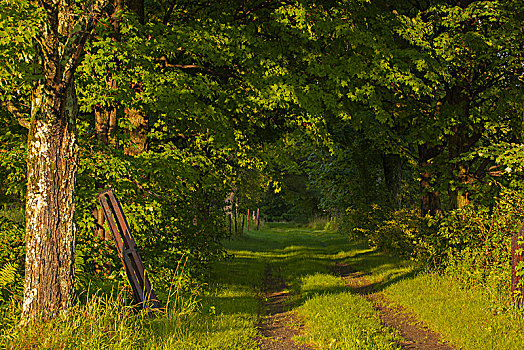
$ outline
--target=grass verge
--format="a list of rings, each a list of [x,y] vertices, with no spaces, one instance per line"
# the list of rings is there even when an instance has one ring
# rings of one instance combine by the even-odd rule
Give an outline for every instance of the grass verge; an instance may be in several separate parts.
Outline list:
[[[522,329],[524,329],[524,316],[521,311],[506,309],[494,302],[492,296],[485,292],[485,289],[479,287],[471,288],[466,288],[447,276],[442,276],[432,273],[425,273],[412,278],[406,279],[389,286],[385,291],[386,295],[399,304],[406,306],[435,330],[441,333],[444,338],[449,340],[460,348],[470,350],[489,349],[503,349],[508,350],[524,348],[524,338],[522,338]]]
[[[377,313],[369,302],[360,296],[346,292],[342,293],[317,295],[307,300],[297,311],[306,318],[307,334],[300,337],[300,341],[312,344],[319,349],[336,349],[373,350],[400,349],[395,342],[399,339],[396,333],[381,324]]]

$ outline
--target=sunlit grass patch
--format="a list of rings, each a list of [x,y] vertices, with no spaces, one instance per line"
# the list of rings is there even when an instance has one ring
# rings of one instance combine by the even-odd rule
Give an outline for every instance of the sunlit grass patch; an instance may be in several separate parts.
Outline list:
[[[302,341],[315,344],[320,348],[333,349],[395,349],[396,333],[380,325],[376,312],[371,304],[360,296],[351,294],[341,278],[331,272],[334,264],[347,263],[352,269],[364,272],[365,276],[383,288],[397,282],[416,271],[412,265],[376,252],[368,248],[365,242],[349,242],[347,238],[334,232],[269,224],[259,231],[250,231],[225,243],[226,248],[233,258],[217,263],[213,270],[214,279],[198,295],[198,302],[190,296],[178,295],[170,305],[170,311],[152,318],[134,312],[121,301],[109,296],[91,299],[78,304],[65,316],[42,326],[25,332],[14,331],[10,336],[4,335],[0,341],[0,346],[15,349],[29,348],[146,349],[258,349],[257,341],[259,334],[257,329],[260,319],[260,297],[264,288],[264,275],[269,268],[284,279],[285,285],[281,286],[289,296],[286,302],[307,325]]]
[[[169,322],[162,321],[157,324],[154,336],[146,345],[144,349],[165,349],[182,350],[205,349],[235,349],[242,350],[257,349],[256,330],[253,325],[256,321],[255,315],[245,314],[240,313],[227,315],[223,314],[219,315],[194,313],[186,316],[182,319]]]
[[[403,280],[388,287],[385,291],[388,296],[399,304],[405,305],[415,312],[418,316],[442,334],[446,339],[450,340],[461,348],[474,350],[483,349],[520,349],[524,347],[524,339],[521,334],[524,327],[524,316],[521,311],[505,310],[492,302],[492,298],[479,288],[466,288],[450,278],[433,274],[422,274],[413,278]]]
[[[341,293],[316,295],[299,307],[297,312],[305,318],[307,333],[297,338],[301,342],[312,344],[322,349],[366,350],[399,349],[395,342],[400,339],[395,332],[381,324],[378,314],[370,303],[362,297],[348,292]]]

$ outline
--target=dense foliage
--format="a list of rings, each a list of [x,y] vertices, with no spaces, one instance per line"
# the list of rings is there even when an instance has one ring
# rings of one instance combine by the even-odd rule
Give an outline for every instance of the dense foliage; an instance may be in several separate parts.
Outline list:
[[[305,221],[314,216],[336,217],[340,230],[354,237],[364,237],[381,249],[453,271],[469,281],[483,281],[509,266],[509,238],[522,219],[524,92],[524,35],[521,23],[524,7],[520,1],[422,1],[415,4],[352,0],[316,3],[307,1],[226,2],[128,1],[125,8],[117,1],[109,3],[86,48],[84,58],[75,75],[80,111],[78,123],[80,156],[76,194],[78,272],[85,280],[122,280],[119,262],[96,220],[96,193],[107,186],[113,188],[121,201],[157,287],[167,290],[179,261],[187,258],[187,283],[205,281],[209,265],[225,255],[219,241],[229,235],[224,202],[231,194],[241,211],[259,206],[268,219]],[[1,0],[0,25],[0,155],[0,199],[6,219],[0,217],[0,288],[21,282],[23,247],[21,223],[8,216],[24,207],[27,133],[19,116],[29,116],[32,86],[42,73],[31,42],[42,15],[34,1]],[[8,299],[2,288],[0,303]]]

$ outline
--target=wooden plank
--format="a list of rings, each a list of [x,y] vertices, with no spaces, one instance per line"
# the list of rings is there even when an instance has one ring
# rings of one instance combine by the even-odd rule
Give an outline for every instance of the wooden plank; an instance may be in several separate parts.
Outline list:
[[[141,307],[159,309],[160,305],[157,297],[153,290],[143,263],[137,248],[137,246],[119,201],[113,193],[111,189],[107,189],[100,192],[97,196],[100,204],[116,245],[119,256],[124,266],[133,291],[134,299]]]

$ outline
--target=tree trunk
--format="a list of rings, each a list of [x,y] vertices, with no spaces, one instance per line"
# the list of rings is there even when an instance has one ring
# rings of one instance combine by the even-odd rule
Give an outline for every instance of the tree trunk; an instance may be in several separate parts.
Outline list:
[[[73,221],[73,216],[75,207],[74,196],[77,168],[77,151],[75,121],[77,113],[77,98],[72,82],[66,89],[65,99],[48,90],[46,86],[41,86],[34,94],[32,110],[34,114],[29,134],[27,162],[28,166],[27,200],[26,205],[26,258],[23,315],[25,324],[38,314],[44,319],[56,316],[57,310],[69,308],[73,291],[75,227]]]
[[[117,114],[118,108],[116,103],[112,102],[109,106],[99,107],[95,107],[94,113],[95,119],[95,130],[98,142],[105,145],[115,145],[116,141]],[[124,4],[123,0],[115,0],[112,14],[111,15],[111,22],[113,29],[110,37],[115,44],[121,41],[121,25],[122,13],[124,9]],[[110,232],[104,228],[105,218],[102,208],[97,205],[93,211],[94,224],[95,228],[94,230],[95,234],[106,240],[111,240],[112,236]],[[117,81],[114,78],[113,73],[108,69],[106,80],[107,86],[115,92],[118,87]],[[94,186],[99,190],[104,188],[108,185],[97,181]],[[118,67],[118,63],[115,58],[113,61]]]
[[[433,216],[438,215],[441,211],[440,195],[437,189],[434,188],[432,181],[435,176],[434,171],[431,167],[430,161],[440,153],[440,148],[433,146],[424,145],[419,146],[418,150],[419,154],[419,165],[421,169],[421,178],[420,182],[421,194],[421,215],[424,216],[428,214]]]
[[[147,147],[147,138],[148,120],[140,110],[133,109],[129,108],[125,108],[124,112],[132,127],[128,130],[130,141],[129,145],[124,149],[126,154],[131,155],[138,155],[146,151]]]
[[[125,153],[131,155],[138,155],[146,151],[147,147],[148,117],[140,110],[126,107],[124,110],[125,117],[129,120],[131,127],[128,131],[130,141],[129,145],[125,148]],[[145,25],[145,9],[144,0],[125,0],[125,4],[129,10],[137,15],[140,23]],[[142,92],[143,90],[140,83],[134,84],[133,89],[137,92]]]
[[[234,211],[233,209],[234,217],[234,231],[235,235],[238,234],[238,200],[235,196],[234,203]]]
[[[376,182],[376,178],[374,178],[372,168],[373,170],[373,165],[369,158],[369,152],[371,149],[371,142],[361,135],[356,135],[355,148],[352,155],[352,159],[356,167],[358,176],[356,180],[359,182],[360,197],[361,196],[359,205],[366,207],[372,204],[376,198],[375,197],[374,187]]]
[[[402,174],[401,157],[396,154],[392,154],[384,155],[383,153],[382,157],[383,169],[385,181],[386,188],[388,192],[389,202],[396,208],[400,208],[402,204],[401,199],[401,188]]]
[[[453,181],[453,186],[448,189],[448,193],[450,201],[450,207],[453,209],[459,209],[469,204],[468,193],[466,186],[470,183],[469,178],[469,169],[465,163],[455,160],[470,148],[467,145],[470,141],[468,137],[464,136],[462,131],[457,126],[452,135],[449,136],[448,141],[448,153],[450,170]]]
[[[95,129],[98,141],[103,144],[115,144],[115,134],[117,122],[117,107],[110,107],[108,108],[95,108],[94,115],[95,113]],[[108,83],[112,85],[112,89],[116,89],[116,82],[111,78],[112,81]]]
[[[100,1],[91,2],[85,11],[78,16],[74,4],[66,1],[39,0],[46,16],[38,36],[34,41],[38,62],[43,70],[43,77],[34,90],[31,103],[31,119],[28,136],[27,171],[26,224],[25,230],[26,250],[24,296],[21,324],[26,325],[34,320],[51,318],[70,306],[73,290],[75,227],[73,217],[75,208],[74,195],[77,170],[76,118],[78,110],[76,92],[74,86],[74,73],[81,59],[85,44],[97,20],[93,14],[98,13],[104,2]]]

